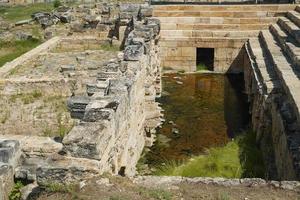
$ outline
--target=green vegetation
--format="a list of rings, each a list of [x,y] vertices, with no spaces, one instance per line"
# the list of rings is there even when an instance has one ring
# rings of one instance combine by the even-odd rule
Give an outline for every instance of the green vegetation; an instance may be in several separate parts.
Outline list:
[[[54,8],[57,8],[62,5],[61,1],[59,0],[54,0],[53,4]]]
[[[9,62],[20,56],[26,52],[34,48],[40,44],[41,42],[40,40],[36,39],[29,39],[31,40],[13,41],[1,41],[0,39],[0,67],[4,65],[7,62]]]
[[[76,189],[76,185],[70,184],[51,183],[47,184],[46,184],[41,187],[44,188],[46,192],[53,193],[57,192],[58,193],[73,193]]]
[[[241,176],[241,166],[239,160],[238,149],[238,145],[235,141],[231,141],[223,147],[217,147],[211,148],[207,150],[207,155],[202,155],[191,158],[190,160],[182,164],[174,162],[170,162],[168,163],[157,171],[157,175],[181,176],[192,177],[220,177],[233,178],[237,178]]]
[[[198,63],[196,67],[197,71],[203,71],[208,70],[208,67],[203,63]]]
[[[103,43],[100,47],[100,50],[109,51],[115,52],[120,51],[120,49],[118,45],[104,44]]]
[[[142,195],[142,196],[147,198],[148,199],[165,200],[171,200],[172,198],[172,193],[168,191],[161,189],[152,189],[140,188],[139,191],[140,195]]]
[[[263,162],[262,155],[260,151],[255,143],[255,134],[252,132],[248,132],[243,135],[239,137],[235,140],[228,143],[222,147],[214,147],[208,149],[206,155],[201,155],[193,157],[189,160],[183,163],[171,162],[167,163],[165,166],[161,167],[157,170],[156,175],[182,176],[189,177],[217,177],[234,178],[257,177],[264,178],[265,174],[265,168]]]
[[[0,7],[0,16],[7,20],[11,22],[16,22],[21,20],[30,19],[32,14],[39,11],[43,11],[47,12],[53,10],[53,8],[54,8],[52,3],[36,3],[34,4],[26,5],[10,6],[6,6]]]
[[[12,102],[16,102],[18,98],[19,99],[25,104],[29,104],[32,103],[37,100],[41,98],[42,96],[42,92],[37,90],[34,91],[30,93],[21,93],[13,95],[10,96],[10,101]]]
[[[9,194],[9,200],[20,200],[21,198],[21,193],[20,189],[25,186],[19,181],[16,183],[15,184],[12,190]]]

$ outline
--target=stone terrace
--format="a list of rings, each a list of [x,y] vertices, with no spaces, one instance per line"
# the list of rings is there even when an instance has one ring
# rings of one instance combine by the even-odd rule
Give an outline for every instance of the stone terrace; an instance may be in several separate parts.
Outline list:
[[[214,71],[219,72],[237,72],[242,70],[235,60],[243,45],[249,37],[256,37],[261,29],[267,30],[270,24],[275,23],[279,16],[284,16],[287,11],[294,10],[295,5],[280,5],[275,5],[178,5],[154,6],[154,16],[160,20],[162,29],[161,34],[162,67],[169,69],[192,71],[196,70],[196,47],[209,48],[215,48],[214,55]]]

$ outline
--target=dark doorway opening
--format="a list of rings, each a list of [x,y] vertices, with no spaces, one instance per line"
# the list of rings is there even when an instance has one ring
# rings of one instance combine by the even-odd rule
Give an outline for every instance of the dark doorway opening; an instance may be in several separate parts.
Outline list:
[[[207,70],[214,71],[214,48],[197,48],[197,50],[196,55],[197,55],[196,59],[197,71],[202,70]]]

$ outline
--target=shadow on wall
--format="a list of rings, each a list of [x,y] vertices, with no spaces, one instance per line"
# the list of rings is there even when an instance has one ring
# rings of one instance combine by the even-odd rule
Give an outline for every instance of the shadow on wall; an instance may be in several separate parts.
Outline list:
[[[244,60],[244,56],[246,55],[246,51],[244,45],[240,50],[238,54],[232,62],[230,66],[226,72],[227,73],[243,73],[244,71],[244,65],[245,67],[244,63],[245,62]]]

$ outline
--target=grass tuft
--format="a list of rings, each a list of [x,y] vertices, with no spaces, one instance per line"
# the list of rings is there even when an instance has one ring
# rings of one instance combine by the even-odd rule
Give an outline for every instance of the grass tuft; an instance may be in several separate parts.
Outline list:
[[[251,131],[249,131],[234,140],[228,143],[222,147],[213,147],[208,149],[205,155],[201,155],[192,157],[191,159],[184,162],[178,162],[172,161],[168,162],[163,166],[158,168],[158,170],[154,173],[157,175],[178,176],[191,177],[214,177],[237,178],[264,178],[265,174],[265,168],[261,152],[257,146],[255,140],[255,134]]]
[[[30,50],[41,44],[41,41],[37,39],[29,39],[31,40],[13,41],[1,41],[0,39],[0,52],[4,52],[0,54],[0,67],[4,65],[6,63],[11,61],[25,53]],[[11,72],[12,74],[16,72]]]

